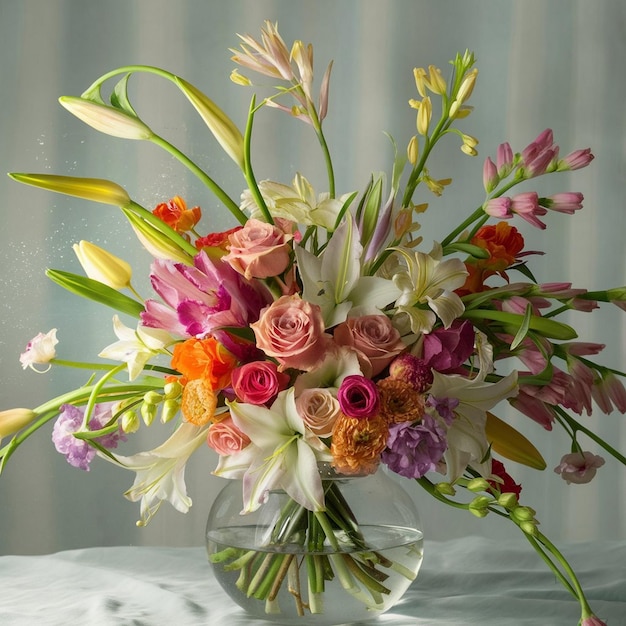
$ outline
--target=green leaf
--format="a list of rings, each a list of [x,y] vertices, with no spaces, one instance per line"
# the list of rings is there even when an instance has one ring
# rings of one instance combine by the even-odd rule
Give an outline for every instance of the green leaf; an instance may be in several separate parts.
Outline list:
[[[368,192],[363,209],[361,221],[361,241],[363,245],[367,244],[371,238],[377,224],[381,205],[384,177],[383,175],[379,175],[374,181]]]
[[[358,195],[358,192],[353,192],[346,200],[343,205],[339,212],[334,226],[334,231],[338,228],[342,221],[346,212],[356,196]]]
[[[472,244],[460,242],[454,242],[443,248],[443,254],[446,255],[456,252],[463,252],[470,255],[475,258],[486,259],[490,257],[490,254],[488,250]]]
[[[528,325],[529,329],[534,331],[543,336],[561,340],[571,340],[577,338],[577,333],[573,328],[563,323],[550,319],[533,315],[529,321]],[[471,321],[488,320],[500,323],[505,326],[509,326],[513,332],[517,332],[522,326],[524,322],[525,316],[518,314],[501,311],[485,309],[473,309],[465,311],[462,317]]]
[[[143,304],[133,299],[98,281],[82,276],[60,270],[48,269],[45,273],[51,280],[72,293],[108,306],[138,319],[144,308]]]
[[[129,72],[117,83],[110,97],[111,104],[115,107],[134,117],[138,118],[138,116],[131,104],[128,98],[127,89],[128,80],[131,75]]]
[[[524,318],[520,327],[513,340],[510,345],[511,350],[514,350],[523,341],[526,336],[528,332],[530,327],[530,323],[533,316],[532,307],[530,303],[526,307]]]

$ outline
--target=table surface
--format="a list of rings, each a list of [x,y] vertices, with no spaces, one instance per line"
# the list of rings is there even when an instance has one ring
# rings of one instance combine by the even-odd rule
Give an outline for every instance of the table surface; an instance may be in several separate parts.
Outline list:
[[[75,550],[40,556],[0,556],[0,624],[26,626],[86,625],[169,626],[268,626],[271,622],[249,618],[223,593],[213,576],[203,548],[112,547]],[[525,625],[576,626],[580,616],[577,602],[567,593],[528,544],[492,545],[487,538],[471,537],[447,542],[426,542],[424,563],[419,575],[399,605],[376,620],[362,622],[363,626],[460,626],[478,624],[482,626]],[[579,576],[593,610],[611,626],[626,626],[626,541],[601,541],[560,546]]]

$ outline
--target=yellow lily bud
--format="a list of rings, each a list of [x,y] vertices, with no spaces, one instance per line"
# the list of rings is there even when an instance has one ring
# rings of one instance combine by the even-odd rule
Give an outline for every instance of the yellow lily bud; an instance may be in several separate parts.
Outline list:
[[[429,97],[425,97],[422,101],[419,108],[417,116],[417,130],[419,134],[423,135],[427,134],[432,115],[432,108],[431,101]]]
[[[518,431],[507,423],[488,411],[485,430],[487,440],[491,445],[492,450],[496,453],[506,458],[533,468],[541,470],[546,469],[546,462],[532,443]]]
[[[467,101],[470,97],[473,91],[474,86],[477,78],[478,73],[478,69],[473,69],[466,75],[461,84],[458,91],[455,99],[461,104]]]
[[[192,85],[181,78],[177,77],[175,82],[200,115],[211,132],[226,152],[243,171],[244,168],[244,140],[242,134],[232,120],[211,100],[203,93]]]
[[[238,85],[245,86],[251,86],[252,82],[249,78],[239,73],[238,69],[233,69],[230,75],[230,80],[234,83]]]
[[[417,163],[419,152],[418,140],[417,136],[413,136],[409,142],[407,149],[407,156],[409,161],[413,166]]]
[[[422,68],[415,68],[413,70],[416,86],[418,92],[422,98],[426,97],[426,71]]]
[[[42,174],[10,173],[9,176],[16,181],[44,189],[97,202],[123,207],[130,205],[131,199],[125,190],[115,183],[104,179],[86,178]]]
[[[136,140],[146,140],[151,138],[154,134],[151,129],[140,120],[116,108],[95,102],[85,98],[64,96],[59,99],[60,104],[71,113],[91,127],[103,133],[113,136]]]
[[[98,281],[114,289],[119,290],[130,286],[132,274],[131,266],[125,261],[103,249],[87,241],[82,240],[77,244],[73,244],[73,249],[80,263],[88,277]]]
[[[433,65],[429,65],[429,72],[428,87],[435,93],[442,95],[446,94],[447,90],[447,86],[439,68],[438,68]]]
[[[4,437],[18,431],[32,422],[35,417],[37,417],[37,413],[29,409],[21,408],[15,408],[0,412],[0,440]]]

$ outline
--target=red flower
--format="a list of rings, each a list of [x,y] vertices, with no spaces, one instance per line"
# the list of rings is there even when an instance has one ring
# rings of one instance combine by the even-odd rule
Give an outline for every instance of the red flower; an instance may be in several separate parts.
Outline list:
[[[180,196],[176,196],[167,202],[160,204],[151,212],[169,226],[179,233],[183,233],[192,230],[201,218],[201,211],[200,207],[195,207],[188,209],[184,200]]]
[[[489,481],[492,489],[500,492],[501,493],[514,493],[519,498],[522,489],[521,485],[516,483],[513,479],[507,472],[503,464],[496,459],[492,459],[492,474],[503,480],[502,482]]]

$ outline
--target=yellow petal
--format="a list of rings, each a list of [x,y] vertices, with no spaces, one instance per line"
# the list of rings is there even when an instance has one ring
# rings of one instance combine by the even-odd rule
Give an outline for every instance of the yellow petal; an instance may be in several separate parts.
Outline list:
[[[490,444],[493,451],[502,456],[508,459],[536,469],[542,470],[546,468],[546,463],[540,453],[528,439],[518,431],[507,423],[488,411],[485,430],[487,440]]]

